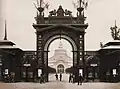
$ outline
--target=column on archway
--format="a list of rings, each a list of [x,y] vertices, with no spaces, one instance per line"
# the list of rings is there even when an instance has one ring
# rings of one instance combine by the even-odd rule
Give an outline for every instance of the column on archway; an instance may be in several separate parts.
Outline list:
[[[78,50],[79,54],[79,65],[84,65],[84,40],[83,35],[80,35],[79,38],[79,52]]]
[[[77,66],[77,51],[73,51],[73,67]]]
[[[44,66],[47,67],[48,67],[48,51],[44,50]]]
[[[79,67],[83,69],[83,76],[85,76],[85,66],[84,53],[84,34],[80,34],[79,37],[79,42],[78,55],[78,63]]]
[[[39,34],[37,34],[37,56],[38,64],[38,68],[42,67],[43,65],[43,58],[42,54],[43,54],[42,41],[42,36]]]
[[[79,51],[75,50],[71,51],[73,52],[73,70],[74,68],[73,73],[75,76],[75,80],[73,81],[77,81],[78,76],[77,78],[78,72],[77,68],[78,64],[78,53],[77,52]]]
[[[44,69],[45,81],[48,82],[48,71],[49,73],[48,66],[48,51],[45,51],[44,49]]]

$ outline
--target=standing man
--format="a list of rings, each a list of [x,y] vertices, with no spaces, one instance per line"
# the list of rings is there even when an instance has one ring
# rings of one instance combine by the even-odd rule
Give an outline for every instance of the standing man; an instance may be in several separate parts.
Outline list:
[[[80,72],[78,79],[78,84],[79,86],[79,82],[81,86],[83,81],[83,76],[82,78],[81,74]]]
[[[58,80],[58,74],[56,72],[55,78],[56,76],[56,80]]]
[[[60,82],[62,79],[62,74],[60,72]]]
[[[47,75],[43,74],[43,83],[47,82],[46,81],[46,76]]]
[[[40,79],[40,83],[43,83],[43,75],[41,73]]]
[[[69,77],[69,83],[72,82],[72,74],[70,74]]]
[[[75,83],[75,74],[72,75],[73,79],[72,77],[72,82]]]

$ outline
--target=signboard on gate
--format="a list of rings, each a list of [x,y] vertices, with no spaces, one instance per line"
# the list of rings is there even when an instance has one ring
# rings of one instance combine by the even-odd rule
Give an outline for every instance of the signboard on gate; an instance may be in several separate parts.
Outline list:
[[[5,69],[5,73],[7,76],[8,72],[8,69]]]
[[[30,64],[24,64],[24,66],[28,67],[32,65]]]
[[[81,76],[83,76],[83,69],[79,69],[79,75],[81,72]]]
[[[40,77],[42,73],[42,69],[38,69],[38,77]]]
[[[116,69],[113,69],[113,75],[116,75]]]
[[[90,66],[95,67],[98,65],[96,64],[90,64]]]

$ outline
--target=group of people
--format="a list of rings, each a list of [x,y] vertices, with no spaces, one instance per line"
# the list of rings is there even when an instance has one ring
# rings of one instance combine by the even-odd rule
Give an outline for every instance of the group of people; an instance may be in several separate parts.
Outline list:
[[[82,85],[82,83],[84,79],[81,74],[81,72],[78,76],[77,81],[78,85]],[[69,83],[74,83],[75,81],[75,75],[71,74],[69,76]],[[60,73],[59,75],[59,79],[61,82],[62,78],[62,73]],[[58,80],[58,74],[57,73],[55,74],[56,80]]]
[[[81,74],[81,72],[78,76],[77,80],[78,86],[79,84],[82,85],[83,80],[84,80]],[[75,81],[75,75],[70,74],[69,77],[69,83],[74,83]]]
[[[59,76],[60,82],[62,79],[62,73],[60,73]],[[58,74],[57,73],[55,74],[56,80],[58,80]]]
[[[81,72],[78,77],[78,80],[77,81],[79,86],[79,82],[81,86],[84,79],[81,74]]]
[[[69,76],[69,83],[74,83],[75,81],[75,75],[71,74]]]
[[[15,82],[15,76],[13,75],[4,75],[4,78],[5,82],[9,82],[10,83],[11,82]]]
[[[40,83],[45,83],[46,81],[46,76],[43,74],[42,73],[39,79]]]

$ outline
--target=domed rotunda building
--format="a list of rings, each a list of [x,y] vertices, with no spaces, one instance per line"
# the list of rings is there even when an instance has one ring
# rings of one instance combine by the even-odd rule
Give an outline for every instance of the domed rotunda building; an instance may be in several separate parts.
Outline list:
[[[63,48],[63,45],[61,41],[60,42],[60,43],[58,47],[55,51],[53,56],[48,59],[48,66],[53,67],[51,68],[55,68],[57,73],[65,73],[65,71],[66,69],[71,67],[73,64],[73,59],[67,55],[67,51]]]

